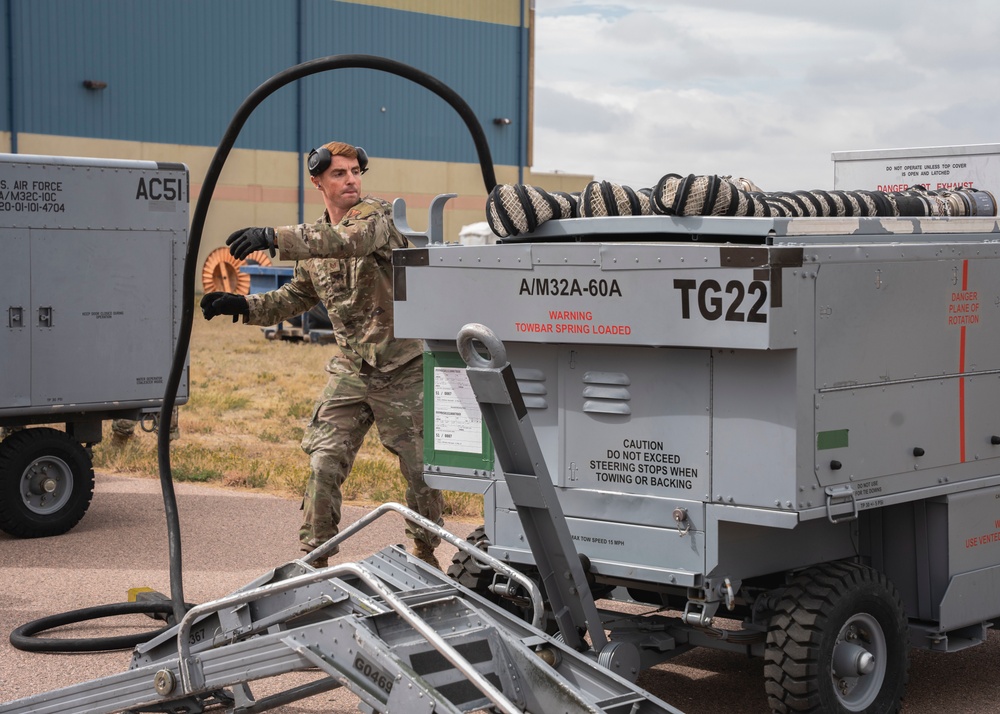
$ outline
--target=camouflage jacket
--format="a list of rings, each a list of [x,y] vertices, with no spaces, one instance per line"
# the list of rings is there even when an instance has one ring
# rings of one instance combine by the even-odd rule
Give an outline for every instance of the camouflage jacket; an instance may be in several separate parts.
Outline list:
[[[358,370],[362,368],[361,360],[379,371],[390,371],[421,355],[423,347],[421,340],[393,338],[392,249],[407,247],[407,239],[395,229],[391,219],[391,207],[387,202],[368,196],[351,208],[339,224],[332,226],[326,213],[315,223],[275,228],[275,232],[280,258],[297,261],[292,279],[276,290],[247,295],[249,315],[245,322],[256,325],[272,325],[300,314],[321,303],[327,308],[338,345]]]

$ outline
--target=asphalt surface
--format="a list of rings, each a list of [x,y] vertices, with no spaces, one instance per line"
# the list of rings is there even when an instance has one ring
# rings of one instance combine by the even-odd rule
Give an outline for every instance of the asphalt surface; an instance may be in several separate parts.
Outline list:
[[[98,474],[96,493],[89,512],[75,530],[58,538],[19,540],[0,535],[0,703],[127,670],[131,652],[52,654],[22,652],[10,646],[8,636],[14,628],[41,617],[100,604],[125,602],[129,588],[146,587],[165,593],[170,592],[165,518],[157,480]],[[297,556],[296,533],[301,517],[298,500],[190,484],[175,485],[182,528],[185,600],[199,603],[228,594],[272,568]],[[769,711],[763,688],[763,662],[738,655],[705,650],[690,652],[643,674],[638,682],[660,698],[688,714],[743,714]],[[992,676],[1000,664],[1000,638],[992,634],[986,645],[951,654],[912,652],[909,687],[902,711],[910,713],[948,712],[954,714],[1000,711],[1000,678]],[[389,513],[343,545],[339,561],[357,560],[388,545],[405,542],[401,517]],[[141,615],[106,619],[59,629],[61,635],[82,637],[128,634],[156,625]],[[273,710],[285,714],[312,712],[356,713],[358,700],[347,690],[337,690]],[[317,677],[316,672],[291,675],[280,684],[264,682],[252,686],[259,697]],[[476,524],[452,521],[445,524],[455,534],[465,536]],[[366,512],[363,508],[345,507],[345,521],[353,521]],[[440,561],[449,562],[453,549],[445,543],[437,550]]]

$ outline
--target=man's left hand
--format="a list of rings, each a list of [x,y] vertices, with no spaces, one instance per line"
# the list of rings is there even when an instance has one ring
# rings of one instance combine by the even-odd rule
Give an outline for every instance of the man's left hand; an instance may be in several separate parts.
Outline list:
[[[248,301],[244,295],[224,292],[208,292],[202,298],[200,304],[205,320],[210,320],[219,315],[231,315],[235,324],[240,316],[247,317],[249,313]]]
[[[226,242],[232,256],[239,260],[243,260],[252,253],[259,250],[269,250],[272,258],[276,256],[276,242],[274,229],[269,227],[250,227],[237,230],[230,235]]]

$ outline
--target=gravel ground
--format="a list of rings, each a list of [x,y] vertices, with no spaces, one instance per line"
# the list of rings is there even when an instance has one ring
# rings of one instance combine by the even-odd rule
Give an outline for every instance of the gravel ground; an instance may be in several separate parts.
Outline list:
[[[165,521],[158,481],[98,473],[96,493],[88,514],[72,532],[58,538],[19,540],[0,535],[0,703],[124,671],[130,662],[130,652],[95,654],[47,654],[22,652],[10,646],[7,635],[16,627],[40,617],[94,605],[126,601],[128,588],[145,587],[169,593]],[[301,515],[298,500],[190,484],[176,484],[183,542],[185,600],[198,603],[224,595],[297,555],[295,536]],[[732,654],[703,650],[690,652],[643,674],[638,683],[687,714],[713,714],[767,712],[762,662]],[[998,711],[1000,682],[983,675],[997,670],[1000,642],[992,633],[987,645],[948,655],[913,651],[909,689],[902,711],[915,714],[944,711],[954,714]],[[343,545],[340,560],[357,560],[390,544],[405,542],[401,518],[389,513]],[[357,712],[357,699],[347,691],[337,690],[273,710],[287,714],[311,712]],[[116,635],[150,628],[151,620],[142,615],[62,628],[65,635],[79,637]],[[258,697],[316,677],[314,673],[302,673],[283,680],[281,686],[266,682],[252,687]],[[448,529],[462,537],[473,529],[474,523],[448,522]],[[345,507],[345,521],[353,521],[367,511],[358,507]],[[453,549],[444,543],[437,553],[443,563],[450,560]]]

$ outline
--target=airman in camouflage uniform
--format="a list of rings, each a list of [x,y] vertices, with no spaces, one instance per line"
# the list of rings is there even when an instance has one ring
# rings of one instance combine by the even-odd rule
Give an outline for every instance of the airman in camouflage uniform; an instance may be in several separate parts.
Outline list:
[[[360,196],[362,167],[355,147],[335,141],[323,146],[329,153],[329,164],[315,167],[309,157],[313,184],[323,194],[326,210],[317,223],[268,229],[250,228],[235,232],[227,242],[234,256],[265,248],[278,252],[281,259],[297,261],[292,279],[274,291],[240,296],[209,292],[201,302],[207,320],[219,314],[242,315],[244,323],[265,326],[295,317],[321,302],[329,313],[338,348],[326,367],[330,378],[316,406],[301,444],[311,458],[311,475],[304,500],[304,521],[299,534],[303,551],[311,551],[338,533],[342,502],[341,489],[367,432],[374,423],[384,446],[398,457],[400,469],[407,483],[406,504],[431,521],[442,524],[443,497],[440,491],[427,486],[423,479],[423,415],[422,342],[412,339],[397,339],[393,335],[392,250],[409,245],[391,221],[391,205],[380,199]],[[441,538],[407,521],[407,535],[414,540],[414,554],[437,567],[434,550]]]

